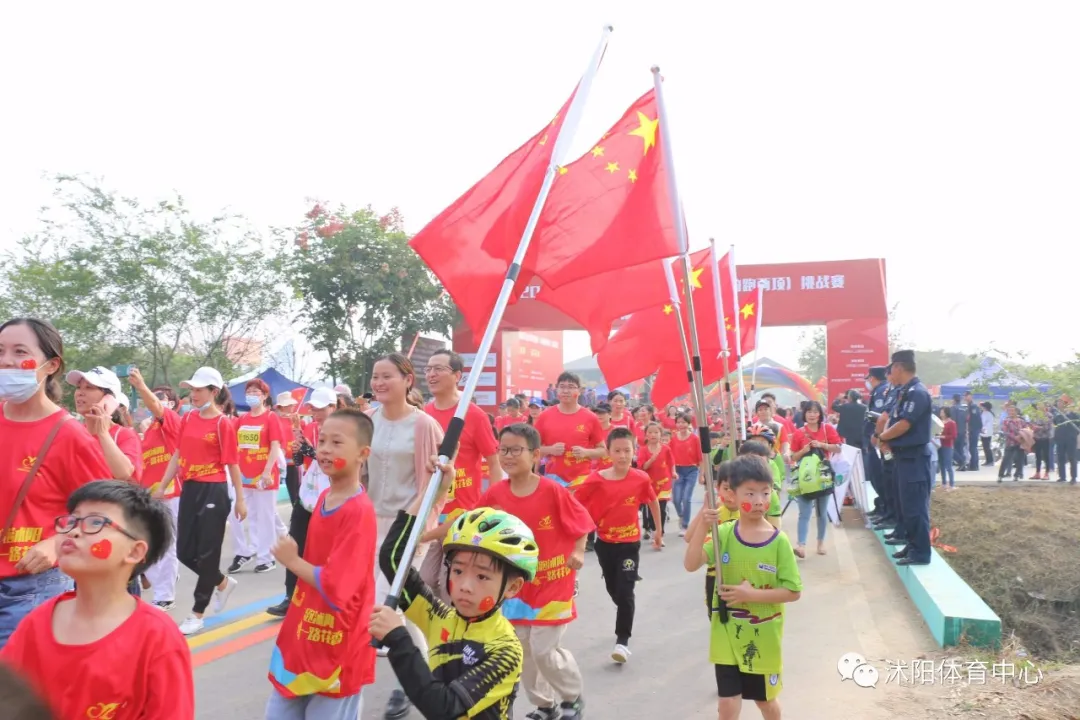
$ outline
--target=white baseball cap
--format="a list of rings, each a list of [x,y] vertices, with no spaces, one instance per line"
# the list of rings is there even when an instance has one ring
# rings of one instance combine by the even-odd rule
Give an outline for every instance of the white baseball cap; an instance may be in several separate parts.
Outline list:
[[[321,387],[314,390],[307,404],[316,409],[321,409],[332,405],[336,405],[338,399],[336,394],[332,388]]]
[[[99,366],[87,371],[72,370],[66,376],[66,380],[70,385],[77,386],[84,380],[96,387],[110,392],[119,399],[122,394],[120,380],[112,370]]]
[[[275,405],[279,407],[284,407],[296,405],[298,404],[294,396],[290,392],[286,391],[278,394]]]
[[[195,372],[190,380],[181,382],[179,386],[187,388],[203,388],[208,387],[223,388],[225,385],[220,372],[215,369],[208,367],[202,367],[195,371]]]
[[[116,395],[118,401],[121,406],[129,410],[130,410],[130,402],[128,396],[122,392]]]
[[[348,395],[350,396],[352,395],[351,390],[348,385],[344,384],[340,384],[334,387],[335,393]]]

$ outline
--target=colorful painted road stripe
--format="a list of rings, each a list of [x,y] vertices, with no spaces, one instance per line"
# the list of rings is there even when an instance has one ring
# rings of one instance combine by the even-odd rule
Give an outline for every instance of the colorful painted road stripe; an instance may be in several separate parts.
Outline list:
[[[265,608],[278,603],[284,599],[284,594],[276,596],[244,605],[206,619],[204,632],[187,639],[187,643],[192,653],[193,667],[199,667],[275,637],[278,631],[280,619],[266,613]]]

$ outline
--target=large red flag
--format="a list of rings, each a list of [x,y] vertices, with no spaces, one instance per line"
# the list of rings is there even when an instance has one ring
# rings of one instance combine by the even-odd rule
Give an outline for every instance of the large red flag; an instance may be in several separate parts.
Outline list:
[[[649,91],[630,106],[622,118],[579,159],[560,169],[542,213],[524,264],[524,277],[537,276],[547,288],[559,289],[575,281],[673,256],[680,252],[674,226],[663,160],[657,105],[654,91]],[[489,235],[483,245],[493,257],[512,255],[517,238]]]
[[[409,244],[438,278],[459,309],[470,328],[479,335],[485,328],[551,161],[554,146],[573,95],[553,120],[516,150],[414,236]]]
[[[599,366],[610,387],[617,387],[650,376],[667,363],[685,367],[674,307],[668,304],[634,314],[597,355]],[[721,344],[717,330],[716,311],[712,290],[713,283],[708,250],[693,255],[691,278],[699,341],[703,363],[720,352]],[[752,350],[756,341],[757,293],[745,293],[738,296],[738,310],[740,314],[742,350],[744,354]],[[726,254],[719,262],[721,289],[726,304],[731,300],[729,262]],[[734,356],[735,338],[732,309],[726,307],[725,322],[730,350]],[[717,365],[717,376],[723,375],[723,368]],[[686,309],[683,301],[682,308],[685,328]],[[682,274],[676,263],[676,279]],[[680,283],[680,293],[686,294]]]

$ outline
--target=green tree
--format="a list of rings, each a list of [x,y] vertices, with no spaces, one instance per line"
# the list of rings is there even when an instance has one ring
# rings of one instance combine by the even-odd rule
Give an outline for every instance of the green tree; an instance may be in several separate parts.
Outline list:
[[[151,204],[117,194],[78,176],[57,176],[53,205],[43,209],[40,230],[22,241],[0,274],[0,304],[10,314],[29,314],[48,319],[63,333],[70,365],[80,367],[136,362],[149,382],[175,384],[201,365],[212,365],[226,374],[234,372],[237,353],[245,341],[257,342],[267,323],[280,313],[288,299],[281,292],[281,253],[266,253],[267,247],[237,216],[222,215],[205,221],[195,219],[179,196]]]
[[[328,355],[324,370],[335,381],[345,381],[356,389],[367,386],[374,357],[398,349],[401,338],[411,338],[418,332],[450,333],[456,319],[455,307],[419,258],[409,247],[400,213],[396,209],[382,216],[369,207],[351,212],[343,207],[331,212],[318,203],[306,215],[305,223],[293,230],[295,247],[286,260],[286,270],[301,304],[300,318],[306,322],[303,332],[314,347]]]
[[[825,328],[819,326],[810,331],[802,331],[799,340],[802,345],[798,359],[798,366],[800,374],[810,382],[815,383],[822,377],[826,375],[827,367],[827,349]]]

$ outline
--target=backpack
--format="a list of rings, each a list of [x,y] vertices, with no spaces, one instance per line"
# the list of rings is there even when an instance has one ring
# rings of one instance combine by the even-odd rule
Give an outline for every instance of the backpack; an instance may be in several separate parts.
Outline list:
[[[835,488],[836,478],[832,465],[821,450],[815,449],[806,455],[799,461],[789,487],[789,495],[809,499],[814,499],[832,494]]]

